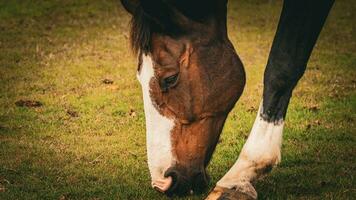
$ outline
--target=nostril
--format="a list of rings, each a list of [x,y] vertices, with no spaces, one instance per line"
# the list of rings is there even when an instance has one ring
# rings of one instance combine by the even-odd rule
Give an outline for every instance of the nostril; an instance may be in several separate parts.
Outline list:
[[[187,193],[188,193],[190,184],[189,183],[187,179],[179,172],[175,168],[171,168],[167,170],[164,175],[166,177],[171,177],[172,179],[172,183],[170,188],[165,192],[168,196],[172,196],[173,194],[184,195]]]
[[[164,177],[171,177],[172,181],[172,183],[170,187],[166,192],[168,194],[173,193],[176,189],[178,186],[178,181],[179,175],[177,171],[173,169],[169,169],[165,172]]]

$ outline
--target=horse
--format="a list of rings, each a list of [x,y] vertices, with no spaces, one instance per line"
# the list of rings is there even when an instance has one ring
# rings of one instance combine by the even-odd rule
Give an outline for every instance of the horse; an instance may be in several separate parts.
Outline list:
[[[227,35],[227,0],[121,0],[123,7],[132,15],[131,28],[131,46],[138,59],[137,76],[142,88],[146,125],[147,155],[152,187],[158,191],[170,196],[175,195],[186,195],[191,192],[198,193],[204,191],[208,184],[209,179],[206,170],[217,143],[226,119],[243,92],[246,80],[244,67]],[[288,106],[293,90],[306,69],[307,63],[324,23],[335,0],[284,0],[279,22],[266,66],[263,83],[263,95],[257,115],[250,134],[240,153],[238,159],[228,172],[218,181],[206,199],[257,199],[257,193],[253,185],[256,180],[264,176],[281,161],[281,147],[284,122]]]

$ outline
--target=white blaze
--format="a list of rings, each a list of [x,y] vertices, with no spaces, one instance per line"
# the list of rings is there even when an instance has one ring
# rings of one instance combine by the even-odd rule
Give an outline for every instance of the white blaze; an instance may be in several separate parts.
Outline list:
[[[160,114],[155,107],[151,99],[150,94],[150,82],[153,77],[154,79],[154,72],[152,60],[150,56],[142,54],[142,62],[141,71],[137,75],[139,82],[141,83],[143,95],[146,124],[146,136],[148,163],[149,168],[152,180],[152,185],[159,187],[163,189],[165,183],[164,172],[171,166],[173,158],[171,148],[171,132],[174,126],[174,120],[168,118]]]

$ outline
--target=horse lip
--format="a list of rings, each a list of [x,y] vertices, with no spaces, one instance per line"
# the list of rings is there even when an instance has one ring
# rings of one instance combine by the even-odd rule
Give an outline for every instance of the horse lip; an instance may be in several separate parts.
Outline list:
[[[162,193],[166,192],[171,186],[173,182],[173,181],[172,177],[168,176],[169,177],[166,177],[162,179],[156,180],[152,182],[152,187],[156,190]]]
[[[169,195],[178,187],[178,181],[179,177],[178,173],[174,170],[172,169],[174,168],[171,168],[167,169],[164,175],[165,178],[170,177],[172,181],[170,187],[164,192],[166,192],[168,196]]]

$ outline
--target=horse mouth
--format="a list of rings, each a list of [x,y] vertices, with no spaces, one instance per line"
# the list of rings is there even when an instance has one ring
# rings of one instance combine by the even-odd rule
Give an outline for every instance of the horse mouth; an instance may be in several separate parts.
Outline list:
[[[152,182],[152,187],[156,190],[162,193],[165,193],[171,186],[173,182],[173,180],[171,176],[167,176],[169,177],[166,177],[162,179],[156,180]]]
[[[169,197],[171,197],[175,195],[182,196],[191,195],[195,193],[196,194],[200,194],[205,191],[209,181],[209,179],[208,175],[204,172],[200,172],[195,174],[190,178],[183,176],[176,170],[172,168],[168,170],[167,170],[164,178],[161,178],[157,180],[152,181],[152,186],[155,190],[168,196]]]

